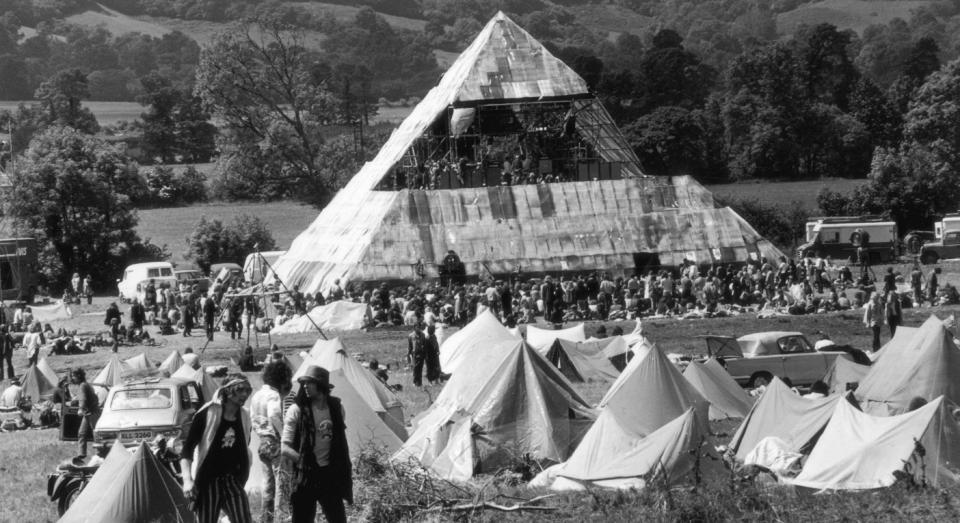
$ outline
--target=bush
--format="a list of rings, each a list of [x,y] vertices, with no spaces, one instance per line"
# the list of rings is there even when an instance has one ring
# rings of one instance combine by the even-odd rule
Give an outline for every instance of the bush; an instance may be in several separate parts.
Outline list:
[[[243,263],[245,256],[258,248],[265,251],[275,249],[275,242],[265,223],[257,217],[243,214],[236,217],[231,225],[225,225],[219,220],[208,220],[203,216],[186,239],[188,249],[184,256],[195,263],[205,272],[209,271],[210,265],[223,262]]]
[[[206,201],[207,197],[207,192],[204,175],[191,166],[180,172],[175,172],[170,166],[157,166],[146,173],[146,182],[149,193],[149,204],[157,206],[169,206],[188,205],[192,203]]]

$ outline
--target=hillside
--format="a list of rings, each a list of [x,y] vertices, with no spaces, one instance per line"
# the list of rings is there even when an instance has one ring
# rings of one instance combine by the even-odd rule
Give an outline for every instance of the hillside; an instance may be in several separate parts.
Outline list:
[[[889,1],[847,0],[825,0],[801,6],[791,11],[780,14],[777,18],[777,29],[779,34],[786,36],[792,35],[800,24],[812,25],[823,23],[830,23],[841,29],[851,29],[861,34],[868,25],[885,24],[898,17],[906,21],[910,19],[912,10],[935,3],[928,0],[893,0]]]

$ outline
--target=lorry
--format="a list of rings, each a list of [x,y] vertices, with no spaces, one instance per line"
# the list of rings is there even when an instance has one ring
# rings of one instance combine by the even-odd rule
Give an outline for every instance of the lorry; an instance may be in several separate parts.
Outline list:
[[[36,283],[36,278],[38,270],[38,256],[36,239],[30,238],[9,238],[0,240],[0,299],[21,301],[30,303],[37,292]]]
[[[798,257],[830,257],[837,260],[857,261],[857,250],[863,247],[868,257],[866,261],[872,264],[890,261],[896,258],[896,248],[898,239],[897,226],[895,222],[872,216],[851,217],[847,216],[811,218],[806,225],[806,242],[798,248]]]
[[[945,233],[953,231],[960,231],[960,213],[952,213],[944,216],[941,221],[935,222],[934,227],[935,238],[939,240],[943,239]]]

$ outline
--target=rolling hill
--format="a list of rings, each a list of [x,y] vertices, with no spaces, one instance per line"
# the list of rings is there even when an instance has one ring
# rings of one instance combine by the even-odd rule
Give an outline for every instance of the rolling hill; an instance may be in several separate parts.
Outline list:
[[[813,25],[821,23],[830,23],[841,29],[851,29],[861,34],[868,25],[885,24],[896,18],[909,20],[914,9],[932,4],[930,0],[893,0],[889,1],[847,0],[824,0],[819,2],[804,5],[778,16],[777,21],[778,32],[782,35],[790,35],[802,24]]]

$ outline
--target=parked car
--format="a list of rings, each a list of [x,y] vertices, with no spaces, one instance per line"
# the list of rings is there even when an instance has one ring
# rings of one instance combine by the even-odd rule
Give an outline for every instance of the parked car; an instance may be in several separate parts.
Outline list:
[[[195,284],[200,293],[206,293],[210,286],[210,279],[204,276],[200,270],[196,269],[181,269],[173,271],[179,284],[184,283],[192,288]]]
[[[761,378],[769,382],[774,375],[782,378],[787,377],[797,386],[807,386],[824,377],[836,358],[843,357],[853,361],[852,357],[839,348],[835,351],[832,346],[818,352],[801,332],[772,331],[750,334],[736,338],[728,336],[701,336],[706,342],[708,356],[722,358],[730,375],[742,386],[755,387]]]
[[[143,291],[150,280],[154,280],[154,284],[158,289],[166,285],[172,285],[177,283],[173,265],[168,262],[149,262],[130,265],[124,271],[122,279],[118,279],[118,294],[121,301],[125,302],[143,298]]]
[[[177,378],[145,378],[127,382],[111,389],[102,408],[102,413],[94,430],[95,445],[111,445],[118,440],[126,446],[133,446],[142,441],[151,441],[160,434],[165,438],[184,438],[188,432],[193,415],[204,402],[202,390],[195,382]]]

